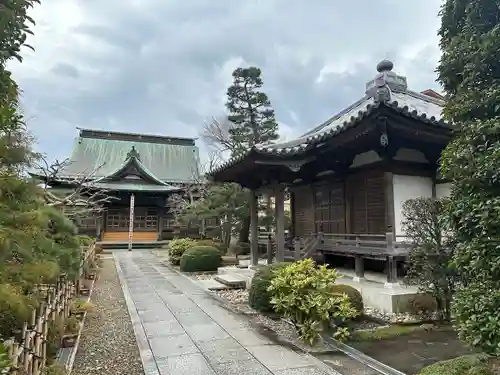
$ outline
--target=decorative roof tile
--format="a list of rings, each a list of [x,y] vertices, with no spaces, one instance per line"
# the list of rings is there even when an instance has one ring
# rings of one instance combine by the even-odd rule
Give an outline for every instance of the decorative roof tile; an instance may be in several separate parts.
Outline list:
[[[271,154],[279,156],[297,155],[303,153],[309,149],[315,147],[318,143],[335,136],[358,124],[363,119],[370,115],[375,109],[381,106],[385,106],[396,110],[402,114],[437,126],[447,126],[442,116],[442,108],[445,104],[443,100],[420,93],[408,90],[406,78],[398,75],[392,71],[393,63],[384,59],[377,66],[378,73],[375,78],[369,81],[366,86],[365,96],[342,111],[300,137],[289,141],[263,145],[258,145],[230,159],[210,172],[209,175],[213,176],[223,170],[244,160],[250,153],[255,152],[262,154]]]
[[[80,136],[76,138],[68,166],[61,170],[60,178],[69,178],[89,174],[95,178],[101,178],[109,175],[121,167],[132,147],[140,156],[141,162],[147,170],[162,181],[172,183],[184,183],[193,182],[198,172],[199,160],[199,153],[193,139],[185,139],[124,133],[87,130],[80,130]]]

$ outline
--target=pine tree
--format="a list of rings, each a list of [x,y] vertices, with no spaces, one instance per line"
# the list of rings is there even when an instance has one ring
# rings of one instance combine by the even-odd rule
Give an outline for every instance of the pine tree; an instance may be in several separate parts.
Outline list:
[[[259,90],[263,85],[260,69],[256,67],[236,68],[233,73],[233,84],[227,89],[227,108],[229,112],[228,118],[234,125],[230,130],[230,134],[233,141],[237,146],[238,151],[247,149],[256,145],[264,143],[278,139],[278,125],[275,118],[275,114],[267,95]]]
[[[233,153],[244,151],[256,145],[266,143],[278,139],[278,125],[275,118],[275,114],[267,95],[260,90],[263,85],[263,81],[261,77],[261,71],[258,67],[236,68],[233,73],[233,83],[227,90],[227,101],[226,106],[229,112],[228,119],[233,125],[229,131],[232,142],[235,147]],[[249,243],[249,233],[250,221],[249,217],[244,217],[239,235],[239,241]]]
[[[447,94],[447,102],[444,113],[447,120],[454,124],[455,137],[443,153],[441,162],[442,174],[453,182],[451,201],[448,210],[456,246],[453,264],[461,277],[463,284],[454,299],[453,307],[458,324],[459,334],[470,344],[492,354],[500,355],[500,153],[500,0],[447,0],[441,10],[442,25],[439,31],[442,56],[438,69],[439,79]]]
[[[30,32],[29,27],[34,22],[26,13],[39,0],[25,0],[21,1],[4,1],[0,7],[0,89],[0,342],[20,330],[24,322],[30,318],[32,309],[39,302],[35,290],[36,284],[52,282],[62,271],[74,276],[79,266],[79,246],[74,225],[58,211],[46,205],[42,190],[26,176],[26,170],[38,155],[32,150],[32,141],[18,104],[18,87],[7,67],[8,60],[16,59],[22,62],[21,51]]]

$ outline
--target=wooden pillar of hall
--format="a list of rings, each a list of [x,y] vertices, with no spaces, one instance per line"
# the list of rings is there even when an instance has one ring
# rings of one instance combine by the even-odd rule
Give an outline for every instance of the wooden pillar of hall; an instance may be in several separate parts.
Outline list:
[[[250,210],[250,232],[251,236],[250,240],[251,260],[251,266],[257,266],[259,257],[258,250],[258,197],[255,191],[253,189],[250,193],[250,202],[249,206]]]
[[[275,188],[275,208],[276,228],[275,233],[276,255],[276,262],[284,262],[285,235],[284,231],[285,227],[284,200],[284,196],[285,196],[283,187],[279,186]]]

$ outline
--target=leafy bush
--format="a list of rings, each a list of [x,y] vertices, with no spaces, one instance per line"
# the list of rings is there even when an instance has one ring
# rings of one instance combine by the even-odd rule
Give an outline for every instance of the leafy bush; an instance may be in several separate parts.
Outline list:
[[[94,238],[91,237],[86,235],[78,235],[77,238],[77,240],[80,246],[89,246],[94,242]]]
[[[355,288],[348,285],[342,284],[335,284],[332,288],[332,293],[337,294],[346,294],[351,305],[356,311],[358,316],[363,314],[364,309],[364,305],[361,293]]]
[[[221,255],[225,255],[227,252],[227,247],[222,242],[218,242],[213,240],[207,239],[203,239],[205,240],[198,240],[196,244],[198,246],[209,246],[217,248],[221,254]]]
[[[334,283],[338,276],[336,270],[322,266],[318,267],[311,259],[305,259],[276,270],[269,287],[272,297],[271,301],[276,312],[281,313],[294,324],[301,339],[311,345],[320,337],[320,333],[334,322],[340,319],[344,320],[356,317],[358,313],[351,305],[347,295],[332,294]],[[347,329],[333,324],[334,336],[340,339],[345,339],[348,335]]]
[[[267,265],[262,267],[257,270],[252,280],[249,292],[249,305],[254,309],[261,312],[271,312],[275,310],[271,302],[272,295],[268,289],[271,284],[271,281],[274,276],[276,270],[277,270],[288,265],[285,263],[274,263],[276,264]]]
[[[217,248],[209,246],[196,246],[190,248],[184,252],[181,258],[180,263],[180,270],[184,272],[191,272],[214,271],[220,266],[221,262],[221,255]]]
[[[488,358],[486,356],[478,355],[469,355],[435,363],[424,368],[417,375],[495,375],[488,368],[487,362]]]
[[[182,256],[186,250],[196,245],[198,243],[194,240],[189,238],[179,238],[173,240],[169,242],[168,247],[169,256],[169,260],[172,265],[179,265],[181,260]]]
[[[432,318],[433,314],[437,311],[437,304],[436,299],[432,296],[428,294],[418,294],[413,296],[408,299],[408,312],[413,315],[420,317],[427,320]]]
[[[412,242],[412,248],[409,254],[407,263],[408,267],[405,279],[405,284],[417,286],[420,293],[431,295],[436,300],[436,310],[439,315],[439,319],[449,321],[451,317],[451,304],[458,280],[457,272],[451,262],[453,255],[454,246],[446,240],[443,234],[449,231],[448,223],[444,215],[446,205],[445,201],[432,198],[418,198],[408,200],[403,203],[403,228],[406,235]]]
[[[455,318],[459,322],[458,331],[459,337],[474,347],[478,347],[490,354],[500,355],[500,317],[498,312],[500,311],[500,290],[492,287],[490,283],[471,283],[465,288],[460,288],[457,293],[454,301],[453,310]]]
[[[22,328],[25,321],[27,321],[31,318],[32,310],[37,307],[37,303],[30,295],[25,295],[21,289],[12,285],[6,284],[0,284],[0,337],[9,338],[7,337],[15,336],[20,340],[19,332]]]
[[[2,342],[0,342],[0,373],[4,370],[10,367],[11,362],[8,356],[8,352]]]

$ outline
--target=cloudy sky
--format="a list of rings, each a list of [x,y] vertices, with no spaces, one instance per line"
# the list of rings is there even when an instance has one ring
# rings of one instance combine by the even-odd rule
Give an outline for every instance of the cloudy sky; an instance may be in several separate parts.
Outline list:
[[[24,63],[11,65],[23,93],[22,102],[30,128],[38,140],[37,148],[52,158],[63,158],[69,154],[78,127],[192,137],[198,136],[205,120],[224,113],[225,94],[233,68],[252,64],[263,70],[264,87],[276,111],[282,138],[290,138],[310,129],[363,95],[365,82],[374,77],[376,63],[383,58],[393,59],[397,73],[407,75],[409,85],[413,90],[437,89],[434,70],[439,57],[436,32],[439,25],[438,12],[442,0],[349,0],[57,0],[45,0],[31,14],[38,23],[29,42],[36,48],[35,52],[26,51]]]

